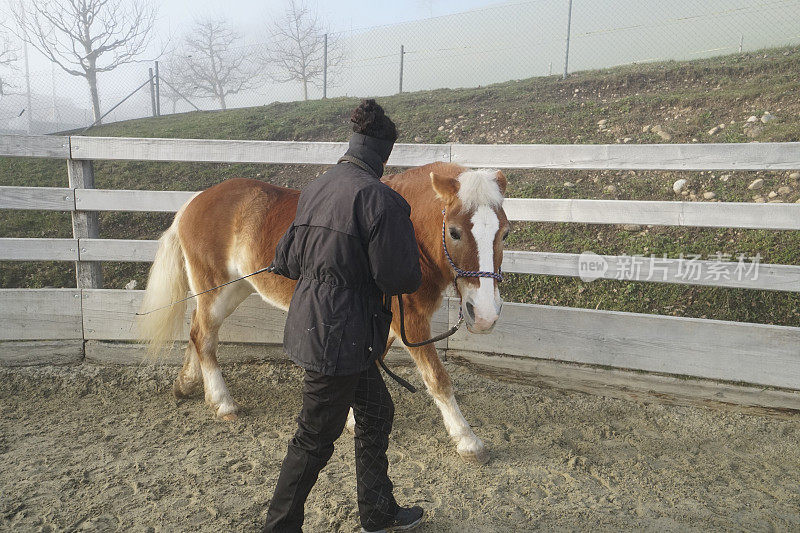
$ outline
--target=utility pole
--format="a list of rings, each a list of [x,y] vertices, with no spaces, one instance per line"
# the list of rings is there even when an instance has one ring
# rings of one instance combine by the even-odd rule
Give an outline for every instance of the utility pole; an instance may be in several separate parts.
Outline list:
[[[56,94],[55,71],[55,63],[51,63],[51,85],[52,111],[51,118],[52,124],[47,128],[51,131],[61,129],[56,126],[57,120],[57,111]]]
[[[327,32],[324,36],[324,44],[323,67],[323,99],[327,98],[327,75],[328,53],[328,35]]]
[[[573,0],[569,0],[568,15],[567,25],[566,40],[566,44],[565,59],[563,77],[562,79],[566,79],[568,75],[569,52],[570,44],[571,26],[572,10]]]
[[[743,47],[743,37],[744,39],[743,33],[740,38],[740,40],[738,50],[739,53],[742,53]]]
[[[154,77],[150,76],[154,83],[155,95],[155,110],[156,116],[161,116],[160,107],[160,83],[159,66],[159,62],[155,60],[155,64]]]
[[[155,91],[154,75],[153,68],[149,68],[149,84],[151,100],[152,114],[153,118],[157,116],[156,100]]]
[[[399,85],[399,93],[402,93],[403,89],[403,85],[404,55],[404,45],[401,44],[400,57],[400,62]]]
[[[29,55],[28,50],[27,34],[24,33],[23,42],[23,48],[25,72],[26,84],[26,108],[25,112],[27,117],[27,133],[32,133],[32,99],[30,83]],[[19,5],[24,21],[25,13],[25,7],[22,1],[20,0]],[[23,26],[23,32],[25,31]]]

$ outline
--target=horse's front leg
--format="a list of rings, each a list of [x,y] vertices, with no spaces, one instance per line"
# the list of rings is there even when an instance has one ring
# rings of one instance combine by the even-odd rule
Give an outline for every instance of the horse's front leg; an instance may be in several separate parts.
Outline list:
[[[447,431],[456,444],[456,449],[461,457],[468,461],[482,464],[489,460],[489,454],[482,442],[475,434],[458,407],[450,378],[432,343],[416,348],[406,348],[416,364],[428,390],[442,414]],[[413,297],[404,300],[406,314],[405,318],[406,334],[409,342],[417,342],[431,338],[430,318],[436,307],[422,306]],[[396,318],[392,323],[392,335],[401,340],[400,331],[399,310],[395,299],[393,309]]]
[[[424,346],[413,348],[406,347],[416,364],[428,391],[433,397],[442,414],[447,431],[456,444],[459,455],[467,461],[482,464],[488,461],[489,454],[480,438],[477,437],[461,412],[454,395],[451,379],[440,359],[433,344],[429,344]],[[431,337],[429,320],[407,309],[406,321],[406,333],[410,342],[420,341]]]

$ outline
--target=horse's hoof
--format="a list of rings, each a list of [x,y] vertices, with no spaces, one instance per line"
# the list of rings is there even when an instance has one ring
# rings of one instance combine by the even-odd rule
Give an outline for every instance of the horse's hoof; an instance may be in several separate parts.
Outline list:
[[[483,465],[487,463],[490,459],[490,454],[488,450],[484,448],[477,451],[469,451],[459,452],[460,457],[465,461],[472,464]]]
[[[466,436],[461,439],[457,447],[457,451],[462,458],[467,462],[475,464],[482,465],[488,462],[490,458],[490,454],[481,440],[476,436],[472,435],[470,436]]]
[[[185,392],[179,384],[177,380],[173,384],[172,390],[174,398],[177,400],[183,400],[188,399],[192,396],[192,392]]]
[[[225,402],[216,408],[216,415],[220,420],[229,421],[229,422],[234,421],[238,418],[238,414],[240,407],[235,401],[228,401],[230,402]]]

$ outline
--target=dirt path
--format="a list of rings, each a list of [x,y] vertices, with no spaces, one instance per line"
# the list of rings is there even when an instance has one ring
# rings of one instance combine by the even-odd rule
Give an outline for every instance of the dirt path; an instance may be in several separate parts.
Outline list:
[[[643,529],[648,530],[798,530],[800,522],[800,416],[778,419],[686,407],[651,405],[497,381],[449,363],[463,411],[492,451],[492,462],[481,468],[463,463],[454,452],[431,399],[423,393],[412,396],[390,384],[398,409],[390,452],[391,470],[400,502],[423,504],[429,514],[426,532]],[[299,405],[299,372],[287,363],[229,366],[226,371],[234,395],[247,409],[236,424],[216,422],[200,400],[175,405],[169,390],[175,368],[80,367],[0,369],[0,528],[17,531],[106,530],[143,531],[255,531],[262,522]],[[345,433],[310,498],[307,508],[306,531],[356,531],[357,521],[352,437]],[[400,372],[419,383],[414,370],[404,367]]]

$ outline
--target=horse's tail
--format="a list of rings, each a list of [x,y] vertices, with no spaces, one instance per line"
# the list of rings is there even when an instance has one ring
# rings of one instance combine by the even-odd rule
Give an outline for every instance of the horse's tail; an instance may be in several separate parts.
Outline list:
[[[186,309],[186,302],[168,305],[186,297],[189,286],[183,251],[178,234],[178,222],[188,202],[177,213],[172,224],[160,237],[158,251],[149,273],[149,277],[140,312],[145,314],[139,317],[138,326],[138,335],[141,341],[149,343],[147,357],[155,357],[165,344],[170,344],[181,335]]]

